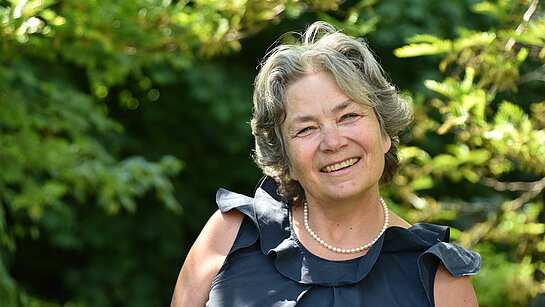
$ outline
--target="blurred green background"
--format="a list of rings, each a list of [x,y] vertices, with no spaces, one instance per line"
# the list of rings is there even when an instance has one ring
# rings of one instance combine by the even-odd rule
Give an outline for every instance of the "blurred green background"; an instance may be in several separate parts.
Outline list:
[[[215,191],[221,186],[250,196],[261,174],[250,158],[253,145],[250,126],[252,83],[261,59],[282,33],[302,30],[313,21],[324,20],[344,29],[348,34],[365,37],[394,84],[413,105],[416,121],[401,137],[403,168],[383,193],[392,209],[412,223],[429,222],[450,225],[454,242],[481,253],[484,265],[473,281],[481,306],[545,306],[545,274],[545,20],[544,5],[537,0],[353,0],[205,0],[191,1],[155,0],[0,0],[0,306],[168,306],[176,279],[186,253],[215,206]],[[279,41],[292,41],[297,37],[288,34]]]

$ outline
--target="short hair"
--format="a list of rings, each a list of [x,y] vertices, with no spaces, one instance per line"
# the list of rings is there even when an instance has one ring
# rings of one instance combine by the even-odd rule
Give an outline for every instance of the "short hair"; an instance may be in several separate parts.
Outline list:
[[[286,92],[289,86],[302,78],[311,71],[326,71],[334,77],[341,90],[353,101],[367,105],[373,108],[378,119],[382,132],[388,134],[392,144],[385,156],[385,166],[380,181],[381,185],[390,182],[400,166],[398,155],[399,138],[398,133],[406,129],[413,119],[413,113],[407,101],[400,97],[397,90],[386,77],[382,68],[374,57],[364,39],[351,37],[339,31],[325,22],[315,22],[301,35],[298,43],[279,45],[268,53],[255,80],[253,99],[254,106],[251,126],[255,141],[254,161],[266,175],[275,178],[279,185],[278,193],[294,206],[306,200],[302,186],[290,177],[289,162],[281,130],[286,114]]]

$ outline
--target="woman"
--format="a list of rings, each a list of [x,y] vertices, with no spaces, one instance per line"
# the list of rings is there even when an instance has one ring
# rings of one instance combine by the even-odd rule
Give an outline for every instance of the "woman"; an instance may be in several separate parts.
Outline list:
[[[477,306],[469,275],[476,274],[480,266],[480,258],[477,254],[450,243],[448,228],[429,224],[410,225],[388,209],[379,192],[380,184],[389,182],[399,166],[397,154],[398,133],[409,125],[412,115],[410,108],[386,79],[382,70],[363,41],[344,35],[326,23],[315,23],[306,30],[300,45],[280,45],[269,54],[256,79],[252,128],[256,143],[255,160],[266,176],[258,185],[253,198],[219,189],[216,200],[220,210],[211,217],[189,253],[181,270],[172,301],[173,306],[374,306]]]

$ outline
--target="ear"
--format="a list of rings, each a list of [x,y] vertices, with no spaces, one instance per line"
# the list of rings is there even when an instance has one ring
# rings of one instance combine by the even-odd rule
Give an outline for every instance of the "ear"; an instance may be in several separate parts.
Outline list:
[[[384,149],[383,153],[385,154],[390,150],[391,146],[391,139],[387,133],[383,133],[383,145]]]
[[[296,181],[298,181],[298,177],[295,171],[293,171],[293,169],[291,165],[291,164],[290,162],[289,169],[289,174],[290,178]]]
[[[290,154],[289,155],[288,150],[285,139],[283,143],[284,149],[284,154],[287,159],[288,170],[289,176],[290,178],[296,181],[298,181],[298,176],[292,164]]]

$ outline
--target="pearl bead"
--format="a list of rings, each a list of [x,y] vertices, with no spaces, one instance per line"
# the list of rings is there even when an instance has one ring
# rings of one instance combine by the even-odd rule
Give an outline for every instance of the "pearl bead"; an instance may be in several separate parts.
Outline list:
[[[331,246],[322,239],[318,237],[318,235],[313,232],[309,225],[308,220],[308,206],[305,200],[303,211],[304,211],[304,224],[307,231],[310,235],[313,238],[321,245],[330,250],[334,252],[346,254],[349,253],[357,253],[365,250],[369,248],[375,244],[383,233],[384,233],[388,226],[389,222],[389,214],[386,202],[380,196],[380,201],[383,207],[384,213],[384,224],[379,234],[370,242],[362,246],[356,248],[348,249],[343,249]]]

